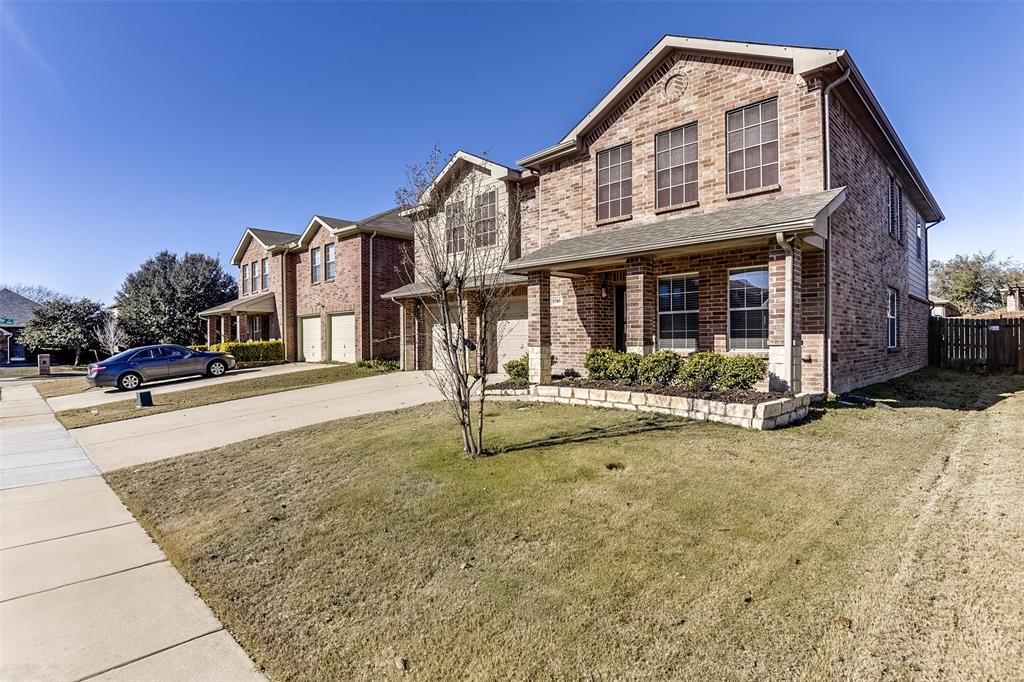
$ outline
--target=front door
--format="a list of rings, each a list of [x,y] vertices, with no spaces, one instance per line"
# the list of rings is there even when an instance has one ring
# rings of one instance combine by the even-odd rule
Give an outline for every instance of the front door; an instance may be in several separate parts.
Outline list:
[[[626,349],[626,285],[615,285],[615,292],[614,325],[615,323],[614,349],[623,353]]]

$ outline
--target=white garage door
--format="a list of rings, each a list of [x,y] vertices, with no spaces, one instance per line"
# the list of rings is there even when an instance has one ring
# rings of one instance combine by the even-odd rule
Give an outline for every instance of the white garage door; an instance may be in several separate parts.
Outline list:
[[[355,327],[354,314],[349,313],[345,314],[330,315],[330,345],[331,351],[330,360],[338,362],[356,362],[355,333]]]
[[[526,298],[515,298],[510,300],[509,305],[504,318],[497,323],[497,371],[504,372],[503,365],[510,360],[521,358],[527,354],[528,340],[527,304]]]
[[[302,360],[309,362],[319,362],[322,360],[321,349],[321,319],[318,317],[301,318],[301,342]]]

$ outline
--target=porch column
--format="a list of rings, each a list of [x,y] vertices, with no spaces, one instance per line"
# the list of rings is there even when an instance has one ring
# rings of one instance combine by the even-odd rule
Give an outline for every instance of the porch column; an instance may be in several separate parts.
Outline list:
[[[551,322],[550,299],[550,272],[534,272],[529,274],[527,303],[528,307],[528,344],[529,380],[531,384],[549,383],[551,379]]]
[[[656,323],[657,280],[654,274],[653,260],[649,257],[632,257],[627,260],[626,285],[626,351],[645,355],[651,353],[655,347]]]
[[[205,318],[206,326],[206,331],[207,345],[209,346],[217,343],[217,339],[219,316],[211,316]]]
[[[802,354],[801,309],[802,250],[798,239],[780,244],[774,240],[769,253],[769,333],[768,337],[769,355],[769,389],[775,391],[791,391],[798,394],[801,390],[801,360]]]
[[[481,351],[480,344],[480,336],[478,326],[478,313],[476,303],[476,295],[472,292],[467,292],[466,304],[461,312],[465,338],[471,341],[475,346],[475,350],[471,351],[467,348],[467,364],[468,370],[471,375],[477,374],[479,370],[479,360]]]
[[[401,336],[400,357],[401,369],[405,371],[417,369],[416,362],[416,334],[415,301],[410,299],[401,302],[400,315],[400,332]]]
[[[225,313],[221,315],[221,342],[226,342],[233,341],[232,332],[232,315],[229,313]]]
[[[238,341],[243,342],[250,340],[250,335],[248,314],[244,312],[240,312],[237,317],[238,337]]]

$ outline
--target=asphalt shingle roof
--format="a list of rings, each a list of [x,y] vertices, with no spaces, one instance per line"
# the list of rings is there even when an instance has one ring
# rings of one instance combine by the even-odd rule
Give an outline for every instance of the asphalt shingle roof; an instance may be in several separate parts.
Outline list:
[[[23,327],[32,316],[34,311],[42,305],[6,288],[0,289],[0,318],[9,318],[14,320],[14,324],[4,324],[3,327]]]
[[[282,245],[298,239],[301,235],[280,231],[270,230],[254,228],[250,228],[250,231],[257,239],[268,247]]]
[[[678,247],[769,234],[782,230],[809,226],[822,211],[840,204],[845,188],[841,187],[817,193],[762,202],[754,205],[733,207],[705,213],[672,218],[649,224],[623,228],[561,240],[532,252],[510,263],[506,269],[519,272],[553,265],[612,257],[634,255]]]

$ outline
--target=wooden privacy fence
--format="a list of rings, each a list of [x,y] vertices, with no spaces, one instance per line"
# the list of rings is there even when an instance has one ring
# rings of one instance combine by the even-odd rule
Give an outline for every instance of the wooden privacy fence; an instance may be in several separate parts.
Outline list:
[[[982,370],[992,372],[1024,372],[1024,318],[975,319],[961,318],[931,318],[929,324],[929,360],[933,366],[963,370]]]

